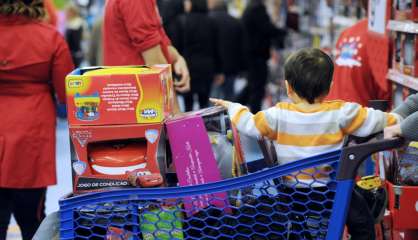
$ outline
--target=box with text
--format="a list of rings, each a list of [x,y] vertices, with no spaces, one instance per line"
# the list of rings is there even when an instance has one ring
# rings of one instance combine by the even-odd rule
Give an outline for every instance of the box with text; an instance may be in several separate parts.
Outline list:
[[[139,66],[117,67],[98,67],[77,69],[66,77],[66,87],[68,114],[68,120],[70,125],[102,125],[146,123],[160,123],[171,113],[174,102],[174,92],[170,65],[158,65],[151,67]]]

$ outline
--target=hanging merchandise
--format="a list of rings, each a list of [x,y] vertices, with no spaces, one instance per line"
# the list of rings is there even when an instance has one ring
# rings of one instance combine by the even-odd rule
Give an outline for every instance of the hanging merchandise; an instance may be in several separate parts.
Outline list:
[[[407,20],[418,21],[418,1],[416,0],[394,0],[393,3],[394,19],[397,20]]]

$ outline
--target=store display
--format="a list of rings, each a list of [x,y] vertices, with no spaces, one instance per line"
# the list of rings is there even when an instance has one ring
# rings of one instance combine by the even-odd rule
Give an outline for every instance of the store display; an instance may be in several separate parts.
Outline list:
[[[396,170],[399,171],[399,177],[398,184],[402,185],[411,186],[418,186],[418,142],[414,142],[410,144],[410,145],[400,157],[399,165],[399,169]]]
[[[402,52],[402,36],[403,36],[401,32],[395,32],[394,35],[394,44],[393,62],[392,60],[393,64],[394,69],[395,69],[401,72],[402,70],[401,66]]]
[[[76,194],[85,192],[96,191],[114,188],[139,187],[157,187],[163,185],[163,177],[160,171],[159,164],[166,162],[165,147],[165,139],[161,136],[163,133],[163,128],[162,124],[145,124],[141,125],[121,125],[99,126],[70,126],[71,145],[73,149],[72,154],[73,190]],[[132,182],[132,175],[136,178]]]
[[[392,34],[393,40],[394,50],[392,60],[393,68],[400,72],[413,77],[418,77],[418,55],[415,49],[418,49],[418,34],[416,34],[405,32],[396,31]]]
[[[404,43],[404,61],[403,72],[408,75],[415,76],[413,77],[418,77],[418,54],[416,50],[417,48],[418,50],[418,34],[406,33],[405,32],[404,38],[405,36]]]
[[[418,21],[418,1],[416,0],[394,0],[393,2],[394,18],[397,20],[407,20]]]
[[[165,117],[169,116],[173,108],[174,98],[170,65],[159,65],[151,67],[139,67],[134,66],[130,67],[97,67],[77,69],[67,76],[66,81],[68,116],[69,125],[96,125],[119,124],[152,123],[162,122]]]

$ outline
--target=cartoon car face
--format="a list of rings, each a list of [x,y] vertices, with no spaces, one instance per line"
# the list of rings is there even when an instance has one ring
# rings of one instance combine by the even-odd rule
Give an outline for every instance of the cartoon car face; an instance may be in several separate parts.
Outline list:
[[[146,170],[147,165],[146,150],[147,152],[146,144],[138,142],[132,143],[105,143],[92,145],[89,155],[90,163],[92,170],[93,174],[104,175],[126,175],[126,172],[134,171],[140,169]]]
[[[132,184],[130,185],[137,186],[146,188],[149,187],[155,187],[159,186],[163,183],[163,179],[161,174],[159,173],[152,173],[149,171],[141,169],[130,172],[125,173],[128,175],[128,181]]]

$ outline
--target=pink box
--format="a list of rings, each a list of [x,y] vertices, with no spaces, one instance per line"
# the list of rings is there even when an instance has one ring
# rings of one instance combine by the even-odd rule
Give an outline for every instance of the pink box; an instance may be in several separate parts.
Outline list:
[[[180,187],[181,186],[199,185],[212,182],[216,182],[222,180],[221,174],[217,164],[203,119],[196,113],[191,113],[167,120],[166,127],[172,153],[172,157],[175,167]],[[186,210],[195,209],[202,209],[210,205],[214,205],[218,207],[223,207],[226,205],[227,193],[217,193],[210,197],[208,194],[200,195],[193,199],[189,198],[185,204]]]

